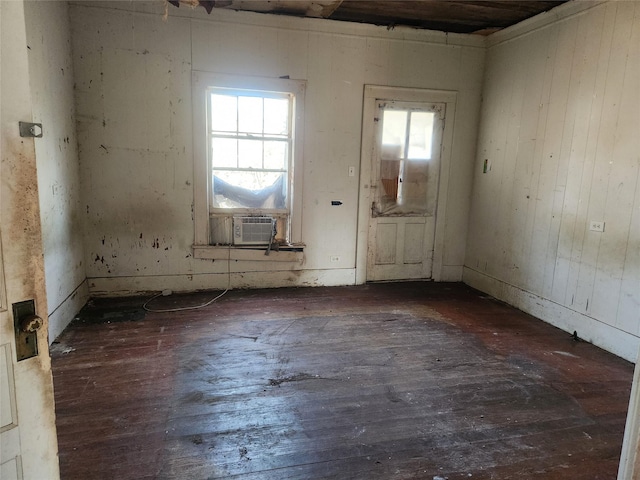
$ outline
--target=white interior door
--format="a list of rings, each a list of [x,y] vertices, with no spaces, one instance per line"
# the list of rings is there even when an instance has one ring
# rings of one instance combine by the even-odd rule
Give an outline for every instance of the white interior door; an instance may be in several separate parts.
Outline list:
[[[370,172],[371,208],[369,222],[367,260],[367,281],[431,278],[432,274],[440,162],[440,156],[446,103],[411,102],[382,99],[376,99]]]
[[[10,341],[11,331],[9,327],[13,323],[7,309],[2,260],[2,253],[0,249],[0,321],[2,325],[2,339],[0,344],[0,479],[5,480],[22,479],[22,470],[20,446],[20,438],[18,424],[15,385],[14,379],[15,363],[12,345]]]
[[[0,121],[1,133],[0,194],[0,474],[1,480],[28,479],[41,479],[54,480],[59,478],[52,378],[47,335],[46,302],[34,139],[20,137],[18,122],[31,120],[31,96],[29,88],[28,59],[23,1],[5,2],[0,0]],[[32,300],[36,314],[43,318],[39,330],[35,318],[22,328],[35,331],[27,340],[16,341],[14,322],[14,308]],[[37,345],[36,355],[18,361],[18,353],[25,347]]]

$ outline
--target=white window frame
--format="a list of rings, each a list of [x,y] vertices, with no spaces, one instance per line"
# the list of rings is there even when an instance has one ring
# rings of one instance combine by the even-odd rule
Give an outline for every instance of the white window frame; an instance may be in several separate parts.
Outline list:
[[[219,74],[207,72],[194,71],[192,78],[194,172],[194,257],[199,258],[215,258],[209,250],[217,248],[211,245],[210,232],[210,217],[220,216],[220,212],[212,212],[210,197],[212,178],[212,169],[207,140],[207,91],[212,87],[228,88],[229,89],[288,93],[294,95],[292,137],[292,161],[288,171],[290,188],[288,192],[289,200],[289,224],[288,239],[291,244],[301,244],[302,185],[303,181],[302,167],[303,161],[303,135],[304,101],[306,86],[306,81],[288,79]],[[229,212],[228,216],[233,216],[233,212]],[[225,245],[225,252],[230,248]]]

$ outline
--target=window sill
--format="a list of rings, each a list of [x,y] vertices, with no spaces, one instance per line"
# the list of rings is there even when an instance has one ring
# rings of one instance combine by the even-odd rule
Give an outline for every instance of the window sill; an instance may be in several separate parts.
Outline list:
[[[296,263],[302,263],[304,258],[303,245],[280,247],[280,251],[272,250],[266,255],[266,247],[250,247],[199,245],[193,245],[193,256],[197,259],[220,260],[253,261],[285,262]]]

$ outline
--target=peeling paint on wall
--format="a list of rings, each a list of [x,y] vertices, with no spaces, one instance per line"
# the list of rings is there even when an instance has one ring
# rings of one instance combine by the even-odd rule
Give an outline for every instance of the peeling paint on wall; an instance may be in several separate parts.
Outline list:
[[[125,276],[164,275],[177,279],[184,275],[220,275],[210,287],[225,287],[226,262],[210,262],[193,258],[193,122],[191,82],[192,70],[278,78],[283,75],[307,80],[305,129],[303,199],[305,258],[302,266],[276,261],[237,262],[232,269],[265,272],[253,286],[261,286],[269,275],[288,285],[281,273],[294,269],[333,270],[329,255],[338,255],[351,270],[304,281],[314,283],[331,278],[354,278],[358,191],[358,183],[347,176],[348,166],[359,165],[363,84],[393,85],[461,91],[461,101],[451,178],[463,188],[471,183],[470,161],[478,112],[484,48],[482,39],[464,40],[459,46],[431,40],[435,32],[412,32],[410,42],[400,33],[386,31],[383,38],[376,27],[362,27],[356,35],[346,26],[309,30],[304,21],[292,28],[271,25],[268,15],[256,23],[243,23],[244,14],[230,16],[226,11],[195,19],[174,17],[167,24],[158,16],[130,11],[127,3],[99,9],[87,4],[73,4],[70,9],[74,33],[75,76],[83,195],[87,205],[85,247],[109,258],[100,248],[102,235],[120,238],[117,260],[108,275],[102,263],[88,262],[88,278]],[[467,222],[468,197],[454,194],[448,204],[447,261],[461,268],[464,256],[464,234]],[[339,198],[344,207],[331,209],[330,200]],[[423,59],[433,59],[438,68],[428,65]]]

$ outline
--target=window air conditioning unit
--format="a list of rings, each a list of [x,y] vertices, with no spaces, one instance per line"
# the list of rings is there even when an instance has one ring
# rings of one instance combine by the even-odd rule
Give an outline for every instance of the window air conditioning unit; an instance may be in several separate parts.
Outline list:
[[[233,245],[269,245],[274,235],[276,224],[276,219],[272,217],[247,217],[233,217]]]

